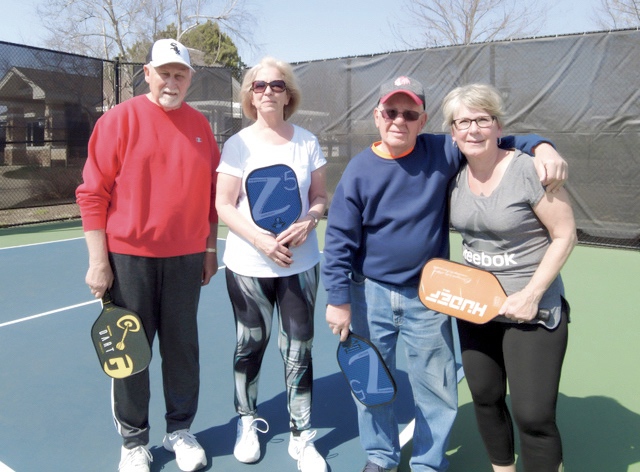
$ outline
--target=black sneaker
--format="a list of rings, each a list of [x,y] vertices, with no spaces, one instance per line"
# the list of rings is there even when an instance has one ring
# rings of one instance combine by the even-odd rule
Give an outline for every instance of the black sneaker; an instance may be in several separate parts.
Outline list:
[[[397,472],[397,467],[391,468],[393,469],[388,469],[378,465],[368,460],[362,472]]]

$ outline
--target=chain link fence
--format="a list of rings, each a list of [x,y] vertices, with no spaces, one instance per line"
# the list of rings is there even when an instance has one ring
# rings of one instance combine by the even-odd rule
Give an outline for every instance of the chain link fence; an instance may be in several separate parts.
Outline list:
[[[141,64],[115,62],[0,42],[0,227],[78,217],[79,213],[75,201],[75,190],[81,181],[81,173],[86,157],[88,140],[96,120],[107,110],[119,102],[148,91]],[[196,68],[197,72],[187,97],[188,102],[208,117],[218,141],[222,143],[231,135],[242,128],[242,116],[240,107],[234,100],[234,82],[231,70],[222,67]]]
[[[624,30],[397,52],[363,57],[340,58],[292,64],[302,90],[302,105],[290,120],[317,135],[328,159],[327,177],[330,196],[351,156],[380,139],[372,119],[380,83],[404,74],[420,80],[425,86],[429,119],[424,132],[442,133],[441,100],[453,87],[472,82],[491,83],[504,93],[507,110],[505,134],[537,133],[551,139],[570,165],[570,180],[566,186],[572,198],[581,243],[640,249],[640,158],[637,152],[640,136],[640,30]],[[88,138],[96,119],[115,103],[147,91],[140,64],[122,64],[0,42],[0,227],[28,221],[7,221],[4,210],[47,213],[47,207],[74,210],[74,188],[79,184]],[[250,122],[243,118],[238,96],[239,86],[231,70],[221,67],[198,68],[186,101],[206,115],[220,144]]]
[[[0,210],[15,208],[34,208],[57,204],[72,203],[74,189],[79,181],[81,168],[86,156],[86,145],[94,123],[101,114],[103,101],[103,61],[94,59],[4,43],[0,43]]]

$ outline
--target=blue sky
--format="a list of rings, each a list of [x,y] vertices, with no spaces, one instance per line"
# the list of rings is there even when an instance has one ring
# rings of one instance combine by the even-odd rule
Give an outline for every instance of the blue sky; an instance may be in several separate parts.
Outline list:
[[[396,41],[388,26],[388,18],[398,18],[398,9],[404,0],[273,0],[267,1],[249,0],[257,20],[256,25],[252,25],[256,46],[254,50],[240,45],[239,51],[243,61],[252,66],[263,56],[267,54],[289,62],[324,59],[339,57],[382,53],[407,48]],[[0,40],[35,46],[44,46],[38,26],[39,20],[34,10],[37,4],[46,4],[47,0],[0,0],[2,7],[2,26],[0,30]],[[570,34],[597,30],[592,11],[598,0],[548,0],[553,6],[549,9],[546,24],[540,35]]]

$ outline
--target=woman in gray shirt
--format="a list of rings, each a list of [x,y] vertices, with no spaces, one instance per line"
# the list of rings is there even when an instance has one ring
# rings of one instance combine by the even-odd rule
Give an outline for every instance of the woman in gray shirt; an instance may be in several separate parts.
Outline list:
[[[513,417],[520,433],[522,462],[526,471],[557,472],[562,465],[562,445],[555,419],[555,412],[562,364],[567,344],[568,305],[564,299],[564,291],[560,271],[577,241],[575,224],[568,194],[564,188],[552,193],[545,192],[529,156],[518,151],[499,149],[498,144],[502,131],[503,103],[499,92],[490,85],[472,84],[452,90],[443,101],[445,127],[450,129],[453,141],[468,159],[451,186],[451,224],[462,234],[464,263],[492,272],[498,277],[508,296],[501,309],[501,316],[482,326],[458,320],[464,370],[473,399],[477,422],[495,472],[515,472],[514,438],[511,414],[506,403],[506,384],[508,378]],[[551,316],[546,322],[534,318],[541,307],[550,310]]]

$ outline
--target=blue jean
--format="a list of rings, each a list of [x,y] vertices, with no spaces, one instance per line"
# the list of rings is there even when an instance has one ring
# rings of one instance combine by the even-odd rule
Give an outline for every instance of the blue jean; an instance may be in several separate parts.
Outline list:
[[[413,439],[413,451],[410,463],[413,472],[434,471],[443,471],[447,469],[448,461],[445,456],[451,429],[457,412],[457,385],[451,320],[446,316],[428,309],[420,302],[416,287],[401,287],[361,278],[351,283],[351,295],[352,329],[354,333],[371,340],[380,352],[392,374],[396,376],[396,347],[400,335],[406,347],[409,380],[412,386],[415,408],[415,427]],[[400,461],[399,427],[393,404],[373,407],[367,407],[357,401],[360,441],[368,456],[368,460],[386,468],[396,467]]]

